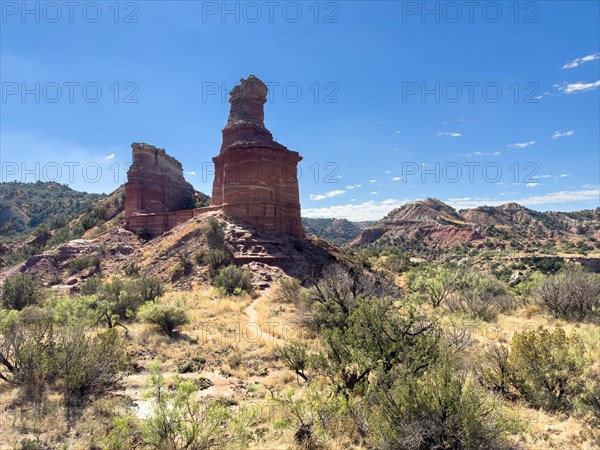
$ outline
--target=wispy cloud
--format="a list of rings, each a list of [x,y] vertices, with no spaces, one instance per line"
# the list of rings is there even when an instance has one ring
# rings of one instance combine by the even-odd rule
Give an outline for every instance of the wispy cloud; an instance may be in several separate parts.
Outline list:
[[[461,137],[462,135],[461,133],[455,132],[451,132],[446,131],[442,132],[438,132],[438,136],[444,136],[457,137]]]
[[[510,202],[516,202],[525,206],[549,205],[573,202],[598,202],[600,197],[600,185],[585,185],[586,189],[575,191],[561,191],[538,195],[533,195],[525,197],[517,197],[515,192],[504,192],[499,195],[504,197],[499,199],[465,197],[461,198],[451,198],[447,200],[448,204],[458,209],[469,208],[486,205],[491,206],[498,206]],[[328,217],[343,218],[354,221],[375,220],[380,219],[391,211],[413,200],[406,199],[387,199],[379,202],[375,201],[362,202],[358,204],[336,205],[323,208],[302,208],[302,217]]]
[[[343,218],[354,221],[379,220],[392,210],[397,208],[409,202],[409,199],[387,199],[382,201],[373,201],[363,202],[355,204],[339,205],[321,208],[302,208],[302,217],[320,218],[328,218],[332,217],[339,218]]]
[[[523,143],[507,144],[507,147],[514,148],[525,148],[527,147],[535,144],[535,142],[536,141],[532,140],[531,141]]]
[[[369,183],[375,183],[378,181],[374,179],[371,180],[369,180]]]
[[[116,154],[115,156],[115,153],[113,153],[105,157],[105,159],[111,160],[115,158]]]
[[[362,187],[362,184],[353,184],[355,185],[351,185],[345,186],[346,189],[351,190],[353,189]]]
[[[475,198],[448,199],[448,204],[458,209],[465,208],[470,208],[484,205],[491,206],[496,206],[510,202],[515,202],[525,206],[534,206],[585,201],[593,201],[598,202],[600,198],[600,186],[595,186],[595,189],[587,189],[575,191],[558,191],[540,195],[536,195],[525,197],[509,199],[505,198],[501,199]]]
[[[347,192],[343,190],[333,190],[335,191],[331,191],[324,194],[320,194],[316,195],[310,194],[310,199],[313,200],[324,200],[322,199],[330,198],[345,194]]]
[[[467,153],[466,156],[497,156],[501,154],[500,152],[486,152],[476,151],[478,152]]]
[[[395,181],[399,181],[403,179],[400,177],[393,177],[392,180]]]
[[[191,175],[191,176],[195,176],[198,174],[194,171],[187,171],[184,173]]]
[[[557,131],[555,131],[551,137],[553,139],[557,139],[561,137],[569,137],[573,135],[574,134],[574,130],[571,130],[563,132]]]
[[[564,83],[560,85],[555,85],[560,92],[567,94],[572,94],[594,90],[600,87],[600,80],[590,83],[579,82],[571,83]]]
[[[600,59],[600,53],[595,53],[579,58],[577,58],[569,62],[562,66],[562,69],[569,69],[577,67],[582,64],[593,61],[599,59]]]

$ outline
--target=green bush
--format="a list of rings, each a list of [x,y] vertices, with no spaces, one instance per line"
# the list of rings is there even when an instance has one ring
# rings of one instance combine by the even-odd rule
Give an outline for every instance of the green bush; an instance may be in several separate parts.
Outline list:
[[[217,219],[213,217],[209,217],[207,220],[207,225],[205,233],[208,246],[212,249],[221,249],[225,247],[225,238],[222,226]]]
[[[227,262],[230,256],[228,252],[223,249],[217,248],[215,249],[203,249],[196,253],[195,257],[198,264],[206,264],[208,267],[211,274],[214,275],[217,271],[220,268]]]
[[[302,299],[303,289],[299,279],[291,277],[287,277],[279,280],[272,292],[272,298],[279,303],[291,303],[297,305]]]
[[[149,302],[143,305],[138,312],[138,316],[141,321],[158,325],[166,334],[172,334],[178,328],[190,322],[190,319],[184,309],[178,306],[166,304],[157,304]]]
[[[550,275],[539,284],[535,293],[538,303],[556,317],[571,320],[600,320],[600,276],[581,269],[571,269],[562,271],[555,275]]]
[[[511,383],[525,400],[537,407],[542,407],[549,410],[567,409],[571,406],[569,402],[581,393],[581,381],[584,369],[584,363],[581,356],[585,354],[585,349],[579,339],[575,336],[567,337],[563,329],[558,328],[551,333],[546,329],[515,334],[512,343],[512,351],[508,360]]]
[[[248,434],[245,430],[255,419],[255,415],[245,409],[240,409],[234,416],[227,407],[217,402],[202,403],[194,398],[199,388],[192,380],[185,380],[175,375],[172,389],[168,389],[161,373],[159,365],[153,364],[150,369],[150,375],[144,396],[152,402],[152,411],[149,417],[141,424],[145,443],[156,449],[169,449],[173,450],[194,449],[199,450],[213,448],[217,449],[230,448],[235,444],[244,446]]]
[[[113,385],[118,378],[124,364],[126,355],[122,341],[115,329],[99,333],[95,333],[86,317],[88,313],[87,304],[68,299],[56,303],[55,310],[29,307],[21,311],[3,311],[0,315],[0,379],[24,387],[26,398],[38,400],[48,386],[54,385],[60,388],[68,405],[78,404],[91,394],[101,393]]]
[[[58,330],[58,337],[60,345],[56,358],[60,369],[59,371],[67,404],[74,405],[80,404],[88,395],[102,393],[114,385],[124,367],[126,354],[122,340],[115,329],[110,329],[96,335],[90,335],[87,329],[77,324],[63,324]]]
[[[83,295],[91,295],[96,294],[98,290],[101,285],[101,281],[99,277],[93,276],[88,278],[81,284],[80,289],[80,293]]]
[[[234,294],[238,295],[243,292],[251,292],[253,288],[252,285],[252,277],[251,273],[234,265],[230,265],[221,269],[215,278],[214,285],[225,294],[230,295]]]
[[[409,288],[415,296],[429,303],[434,307],[438,307],[457,289],[459,281],[459,274],[457,269],[436,265],[431,265],[422,267],[411,272],[407,278]]]
[[[480,388],[470,381],[466,372],[446,359],[442,359],[420,376],[416,376],[410,372],[401,371],[388,377],[382,377],[367,397],[366,420],[372,433],[369,437],[376,448],[416,450],[435,449],[486,449],[499,448],[504,425],[493,400]]]
[[[2,290],[2,305],[4,308],[11,309],[20,310],[27,306],[34,304],[39,300],[40,296],[39,288],[34,281],[28,276],[24,274],[19,274],[6,279]]]
[[[88,256],[79,256],[69,260],[67,264],[68,266],[68,271],[71,275],[79,272],[90,267],[95,267],[95,270],[98,270],[100,266],[100,260],[98,257]]]
[[[126,288],[129,294],[136,298],[140,305],[149,301],[154,301],[161,297],[164,293],[164,285],[157,277],[143,277],[142,278],[131,281]]]

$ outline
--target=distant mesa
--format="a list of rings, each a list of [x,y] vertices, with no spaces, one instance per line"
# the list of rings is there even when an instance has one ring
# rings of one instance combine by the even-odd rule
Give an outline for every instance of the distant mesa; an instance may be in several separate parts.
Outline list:
[[[253,74],[232,89],[229,100],[231,107],[226,126],[222,131],[223,139],[219,154],[213,158],[215,169],[211,207],[192,209],[194,189],[185,181],[181,164],[163,150],[147,144],[132,144],[132,165],[128,172],[128,180],[126,184],[125,227],[133,231],[141,228],[151,235],[161,234],[196,216],[212,210],[220,210],[228,217],[239,220],[260,230],[302,238],[303,234],[297,176],[297,164],[302,159],[298,152],[292,151],[273,140],[272,133],[264,126],[264,107],[268,92],[267,86]]]

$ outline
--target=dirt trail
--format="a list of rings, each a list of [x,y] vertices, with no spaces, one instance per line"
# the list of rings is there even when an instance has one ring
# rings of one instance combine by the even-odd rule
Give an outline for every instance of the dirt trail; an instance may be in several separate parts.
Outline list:
[[[280,338],[268,332],[268,328],[260,327],[258,320],[258,312],[256,308],[258,303],[263,298],[262,296],[255,299],[245,308],[244,312],[248,317],[248,325],[255,326],[260,336],[260,339],[265,340],[268,342],[276,343],[278,345],[284,345],[284,341]]]

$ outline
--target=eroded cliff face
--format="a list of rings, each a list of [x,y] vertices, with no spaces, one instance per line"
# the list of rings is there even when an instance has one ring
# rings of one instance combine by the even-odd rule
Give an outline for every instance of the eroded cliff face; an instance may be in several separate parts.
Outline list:
[[[299,154],[274,141],[272,135],[264,124],[264,103],[266,102],[268,90],[262,81],[251,75],[231,91],[229,101],[231,105],[230,114],[226,126],[223,130],[223,139],[220,154],[213,158],[215,169],[211,206],[220,206],[229,217],[241,220],[259,229],[299,237],[303,237],[297,176],[297,164],[302,159]]]
[[[184,179],[182,165],[174,158],[166,154],[165,149],[160,149],[148,144],[134,143],[132,147],[132,163],[127,174],[128,180],[125,186],[125,218],[138,214],[156,214],[172,212],[193,207],[194,197],[194,190],[191,184],[187,183]]]

